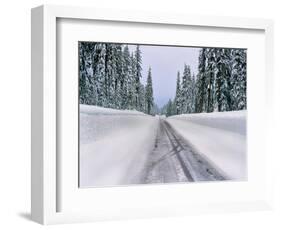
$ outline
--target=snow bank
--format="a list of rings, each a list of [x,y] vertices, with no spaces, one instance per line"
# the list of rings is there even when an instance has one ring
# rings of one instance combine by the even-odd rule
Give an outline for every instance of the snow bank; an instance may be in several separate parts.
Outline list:
[[[105,186],[120,185],[125,184],[134,183],[139,179],[135,177],[140,175],[146,161],[148,155],[153,148],[158,122],[156,118],[137,111],[125,111],[101,108],[96,106],[92,106],[80,105],[80,187]]]
[[[245,180],[247,177],[247,161],[246,128],[246,111],[234,111],[232,112],[222,112],[182,115],[173,116],[168,118],[167,121],[177,130],[179,134],[191,143],[195,149],[205,156],[225,174],[228,178],[236,180]]]
[[[80,104],[80,113],[86,114],[101,115],[147,115],[143,113],[135,110],[120,110],[108,108],[99,107],[99,106],[86,105]]]

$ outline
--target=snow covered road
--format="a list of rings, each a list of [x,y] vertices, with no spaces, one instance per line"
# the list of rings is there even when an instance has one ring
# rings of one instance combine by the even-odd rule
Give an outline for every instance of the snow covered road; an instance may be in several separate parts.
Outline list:
[[[209,162],[186,142],[174,129],[166,120],[166,118],[160,118],[158,132],[154,150],[149,156],[144,174],[145,176],[142,183],[161,183],[182,182],[205,181],[224,180],[227,178],[220,174],[218,170]]]
[[[135,111],[123,111],[90,106],[80,105],[80,187],[97,187],[136,184],[167,183],[202,181],[241,180],[246,179],[247,166],[246,147],[246,111],[235,112],[204,114],[178,115],[167,118],[163,116],[151,116]]]

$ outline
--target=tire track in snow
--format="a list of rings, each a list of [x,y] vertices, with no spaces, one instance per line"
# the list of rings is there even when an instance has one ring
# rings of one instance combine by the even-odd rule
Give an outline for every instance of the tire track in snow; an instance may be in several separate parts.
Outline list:
[[[182,151],[178,154],[180,155],[182,160],[187,167],[194,181],[217,181],[226,180],[227,178],[220,173],[218,169],[210,162],[203,156],[196,151],[196,150],[192,148],[190,144],[177,133],[167,121],[163,121],[163,122],[177,144],[181,147],[183,151]]]
[[[182,158],[180,154],[181,151],[184,150],[183,146],[181,145],[175,136],[167,127],[167,123],[163,122],[165,131],[168,138],[170,142],[173,147],[173,149],[178,160],[185,175],[189,182],[190,181],[194,181],[194,180],[191,174],[190,175],[190,171]],[[162,122],[161,120],[160,122]]]
[[[216,167],[204,157],[193,149],[189,143],[178,134],[168,122],[160,118],[157,138],[155,148],[151,154],[151,156],[148,160],[144,175],[142,178],[143,183],[164,183],[171,182],[169,183],[182,182],[209,181],[215,181],[226,180],[226,177],[220,174]]]

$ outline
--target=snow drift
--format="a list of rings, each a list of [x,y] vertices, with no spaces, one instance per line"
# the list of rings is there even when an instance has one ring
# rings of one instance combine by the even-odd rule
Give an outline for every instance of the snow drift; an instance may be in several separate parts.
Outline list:
[[[220,169],[223,174],[230,179],[239,180],[245,180],[247,177],[247,155],[246,132],[246,111],[234,111],[230,112],[221,112],[184,115],[180,115],[169,117],[167,120],[183,138],[187,140],[200,153],[206,157],[212,163]]]
[[[134,111],[119,110],[102,108],[96,106],[80,105],[80,187],[105,186],[120,185],[125,184],[136,183],[140,174],[145,164],[148,155],[153,148],[158,124],[158,119],[140,112]]]

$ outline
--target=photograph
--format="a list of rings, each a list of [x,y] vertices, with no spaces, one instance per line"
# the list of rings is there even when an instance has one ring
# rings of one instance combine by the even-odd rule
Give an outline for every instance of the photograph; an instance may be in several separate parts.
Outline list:
[[[78,77],[79,85],[78,106],[79,115],[78,184],[80,188],[155,184],[205,182],[247,181],[247,49],[230,47],[205,47],[144,44],[111,43],[99,41],[78,41]]]

